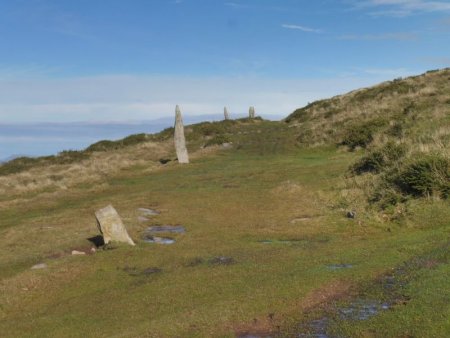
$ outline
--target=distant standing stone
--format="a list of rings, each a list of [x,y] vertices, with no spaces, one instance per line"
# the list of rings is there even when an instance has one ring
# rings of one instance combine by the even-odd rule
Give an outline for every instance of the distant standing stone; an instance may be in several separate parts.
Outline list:
[[[230,119],[229,114],[227,107],[224,107],[224,118],[225,120],[229,120]]]
[[[102,233],[104,239],[104,243],[107,244],[111,241],[127,243],[131,245],[136,245],[133,241],[129,236],[125,227],[120,217],[117,212],[112,205],[106,207],[95,212],[95,214],[100,232]]]
[[[249,109],[249,118],[251,119],[255,118],[255,109],[252,105]]]
[[[175,147],[178,160],[179,163],[184,164],[189,163],[189,158],[186,146],[186,142],[185,139],[183,122],[180,109],[177,104],[176,110],[174,139]]]

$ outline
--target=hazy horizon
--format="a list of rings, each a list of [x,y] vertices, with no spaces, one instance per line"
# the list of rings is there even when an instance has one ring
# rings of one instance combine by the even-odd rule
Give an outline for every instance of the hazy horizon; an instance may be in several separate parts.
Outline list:
[[[166,128],[173,126],[174,118],[169,116],[152,120],[132,121],[103,121],[90,122],[86,121],[58,123],[53,122],[21,123],[5,124],[7,123],[0,123],[0,161],[9,160],[11,156],[40,156],[53,155],[64,150],[81,150],[94,143],[104,139],[111,140],[121,139],[132,134],[145,133],[156,133]],[[186,125],[205,121],[217,121],[223,119],[223,114],[210,114],[196,116],[184,115],[184,122]],[[271,120],[281,119],[285,117],[271,114],[262,114],[264,118]],[[232,118],[246,117],[246,114],[233,114]]]

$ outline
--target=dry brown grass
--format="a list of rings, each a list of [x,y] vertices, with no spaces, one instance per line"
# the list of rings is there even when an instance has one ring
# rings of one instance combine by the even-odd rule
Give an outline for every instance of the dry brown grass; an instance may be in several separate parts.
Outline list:
[[[134,166],[148,166],[148,170],[151,171],[161,166],[158,161],[160,158],[171,155],[172,151],[171,147],[172,143],[167,141],[163,143],[148,142],[114,151],[100,152],[93,153],[89,158],[77,163],[62,165],[53,165],[45,167],[37,167],[21,173],[0,177],[0,194],[5,198],[6,196],[15,197],[23,197],[24,193],[28,195],[45,192],[52,192],[70,189],[84,183],[90,183],[105,184],[105,179],[116,174],[122,170]]]

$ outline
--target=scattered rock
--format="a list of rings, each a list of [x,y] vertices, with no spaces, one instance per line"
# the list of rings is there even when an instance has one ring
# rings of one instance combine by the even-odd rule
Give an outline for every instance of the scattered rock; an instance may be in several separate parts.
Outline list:
[[[228,142],[227,143],[223,143],[222,146],[223,148],[227,149],[232,147],[232,143]]]
[[[305,239],[297,239],[287,240],[281,239],[283,240],[275,239],[268,239],[266,240],[262,240],[258,241],[259,243],[266,244],[281,244],[286,245],[303,246],[307,245],[311,242],[309,240]]]
[[[160,164],[163,164],[164,165],[172,161],[171,159],[162,158],[160,159],[159,160]]]
[[[311,217],[303,217],[299,218],[296,218],[290,221],[291,224],[293,224],[306,221],[311,220]]]
[[[148,243],[152,243],[159,244],[168,245],[176,243],[174,242],[176,241],[172,238],[164,237],[157,237],[146,234],[144,237],[144,241]]]
[[[163,225],[159,226],[153,226],[148,228],[147,231],[147,232],[152,233],[185,233],[186,231],[184,226],[178,225],[174,226],[170,225]]]
[[[327,268],[331,270],[337,270],[353,268],[353,265],[351,264],[329,264],[331,265],[327,265]]]
[[[215,257],[209,260],[209,263],[212,265],[230,265],[235,263],[235,262],[234,258],[230,257],[220,256],[216,257]]]
[[[160,214],[160,212],[156,210],[148,208],[138,208],[137,211],[141,213],[144,216],[156,216]]]
[[[190,267],[194,267],[200,265],[204,263],[204,259],[200,257],[196,257],[196,258],[190,260],[185,266]]]
[[[157,273],[162,272],[162,269],[155,267],[151,267],[153,268],[148,268],[142,271],[142,274],[145,275],[149,275]]]
[[[120,217],[117,212],[112,205],[106,207],[97,211],[95,214],[100,232],[102,233],[104,239],[104,243],[107,244],[111,241],[122,242],[127,243],[134,246],[135,244],[129,236],[125,227]]]
[[[356,216],[356,212],[354,211],[348,211],[347,214],[347,218],[352,219],[354,219]]]
[[[140,270],[135,267],[126,267],[122,270],[126,272],[131,276],[147,276],[158,273],[162,272],[162,269],[156,267],[152,267],[142,270]]]
[[[71,254],[74,255],[86,255],[86,252],[76,250],[72,250]]]
[[[186,142],[185,139],[183,122],[180,109],[177,104],[176,109],[174,140],[175,146],[178,162],[181,164],[189,164],[189,158],[186,146]]]
[[[37,264],[31,267],[31,269],[37,270],[40,269],[46,269],[48,267],[47,264],[43,263],[39,263],[41,264]]]
[[[149,219],[145,217],[141,216],[139,216],[138,219],[139,222],[145,222],[149,221]]]

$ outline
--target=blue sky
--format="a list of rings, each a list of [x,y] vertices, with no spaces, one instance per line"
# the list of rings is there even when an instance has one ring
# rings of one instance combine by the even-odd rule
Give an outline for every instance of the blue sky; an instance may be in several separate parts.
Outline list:
[[[186,114],[211,114],[221,112],[225,104],[234,112],[243,112],[252,104],[262,113],[286,115],[296,108],[314,100],[327,97],[401,76],[416,74],[432,69],[450,66],[450,1],[402,0],[233,0],[0,0],[0,123],[91,121],[116,121],[147,120],[172,115],[175,104],[180,104]]]

